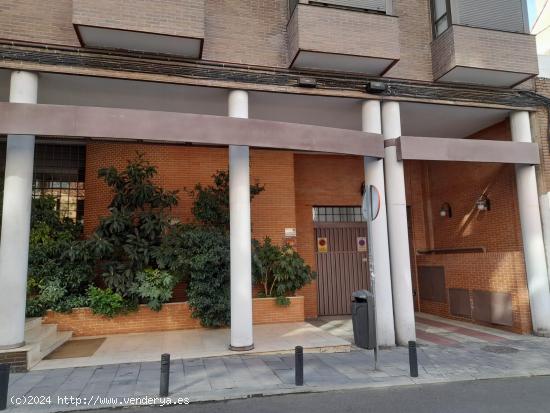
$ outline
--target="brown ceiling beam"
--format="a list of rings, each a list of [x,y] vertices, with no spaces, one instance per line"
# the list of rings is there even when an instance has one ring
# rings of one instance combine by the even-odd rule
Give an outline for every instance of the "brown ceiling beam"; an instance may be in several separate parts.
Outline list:
[[[396,141],[398,160],[419,160],[442,161],[476,162],[497,163],[522,164],[536,165],[540,163],[539,146],[535,143],[529,143],[505,141],[472,139],[460,139],[425,137],[402,136]]]
[[[113,108],[58,105],[0,103],[0,134],[22,135],[27,134],[46,137],[103,139],[209,145],[244,145],[259,148],[279,149],[367,156],[381,158],[384,153],[383,139],[381,135],[352,130],[332,128],[309,125],[252,119],[241,119],[210,115]]]

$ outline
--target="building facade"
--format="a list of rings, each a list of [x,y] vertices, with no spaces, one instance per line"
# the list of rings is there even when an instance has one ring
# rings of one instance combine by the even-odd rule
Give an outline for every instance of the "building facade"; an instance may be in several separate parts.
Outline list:
[[[375,268],[379,342],[389,346],[415,339],[414,311],[499,326],[516,332],[544,334],[550,330],[550,294],[544,233],[550,231],[550,203],[544,202],[550,179],[550,153],[548,143],[548,85],[534,79],[538,72],[535,37],[530,34],[524,0],[168,0],[6,0],[0,7],[0,135],[5,136],[4,197],[0,251],[0,348],[17,347],[23,340],[31,194],[51,193],[59,199],[59,212],[84,222],[85,234],[90,234],[107,210],[111,194],[97,176],[99,167],[121,166],[138,150],[159,168],[159,181],[165,188],[183,190],[200,182],[206,185],[217,170],[230,170],[231,258],[231,346],[239,351],[253,347],[250,239],[268,236],[279,243],[290,242],[318,273],[317,280],[303,289],[305,317],[350,314],[350,292],[367,286],[366,224],[360,212],[364,187],[374,184],[382,194],[380,215],[372,224],[371,251]],[[175,213],[183,222],[191,219],[191,199],[183,195]],[[265,193],[250,202],[249,183],[265,184]]]

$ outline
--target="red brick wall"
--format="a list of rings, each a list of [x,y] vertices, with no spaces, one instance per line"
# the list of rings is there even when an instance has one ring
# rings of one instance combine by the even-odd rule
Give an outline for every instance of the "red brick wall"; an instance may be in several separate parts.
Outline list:
[[[179,205],[172,210],[173,215],[184,222],[190,222],[193,218],[191,213],[192,199],[185,189],[192,189],[198,181],[204,185],[212,183],[212,175],[218,170],[228,169],[227,149],[221,148],[187,147],[182,146],[111,143],[92,143],[87,145],[86,172],[86,194],[84,218],[86,235],[90,235],[98,225],[99,217],[107,215],[107,208],[112,196],[107,185],[97,178],[97,172],[99,168],[113,165],[120,169],[124,167],[128,159],[132,159],[138,151],[145,154],[145,158],[158,168],[157,182],[167,190],[179,190]],[[274,242],[279,244],[286,241],[292,242],[296,240],[284,238],[284,229],[296,227],[294,177],[294,156],[292,152],[284,151],[251,150],[251,183],[259,183],[266,187],[264,191],[253,200],[251,213],[253,237],[260,240],[267,236],[271,237]],[[186,301],[187,297],[185,285],[181,284],[176,287],[172,301],[179,302]],[[308,294],[308,306],[311,298]]]
[[[204,38],[204,10],[205,0],[134,0],[130,1],[122,0],[73,0],[72,19],[74,24],[153,33],[196,38]]]
[[[144,153],[146,159],[158,168],[157,183],[167,190],[179,190],[179,205],[173,209],[173,215],[184,222],[191,222],[192,197],[184,190],[193,188],[196,183],[207,185],[212,183],[212,176],[218,170],[228,170],[227,148],[213,148],[159,145],[112,143],[92,143],[87,145],[86,168],[86,194],[84,218],[85,222],[85,233],[89,236],[97,226],[100,217],[107,215],[107,208],[112,196],[107,186],[96,177],[99,168],[113,165],[120,169],[124,167],[127,160],[135,157],[136,151]],[[260,239],[268,235],[276,242],[282,242],[285,227],[295,227],[293,172],[293,154],[291,152],[251,150],[251,183],[259,183],[265,186],[265,191],[252,201],[252,219],[253,237]]]
[[[504,252],[492,252],[475,254],[421,255],[417,257],[417,264],[429,266],[445,266],[446,288],[468,289],[471,295],[472,290],[478,290],[496,292],[510,293],[512,298],[513,326],[509,328],[502,326],[498,327],[521,333],[530,333],[532,328],[530,314],[529,302],[523,256],[522,251],[508,251]],[[421,311],[452,318],[462,319],[451,315],[448,304],[427,301],[423,300],[421,304]]]
[[[72,25],[72,0],[2,0],[0,4],[0,39],[5,39],[29,42],[79,47],[80,45],[75,31]]]
[[[514,325],[512,329],[519,332],[529,332],[531,328],[528,296],[525,273],[514,170],[513,165],[448,162],[405,162],[407,197],[412,216],[414,250],[429,248],[459,248],[486,247],[487,254],[446,254],[431,256],[415,254],[412,265],[442,265],[446,268],[446,288],[465,288],[471,291],[475,289],[494,292],[507,292],[512,294]],[[508,122],[503,122],[472,136],[478,138],[509,140],[510,134]],[[416,297],[416,306],[422,311],[444,316],[450,316],[448,304],[441,304],[420,300]],[[475,207],[475,202],[483,192],[491,200],[491,211],[478,211]],[[444,201],[451,205],[453,215],[451,219],[438,215]],[[413,285],[417,286],[416,271],[413,267]]]
[[[299,253],[303,256],[307,263],[316,269],[314,249],[314,232],[312,214],[312,207],[316,205],[352,206],[361,205],[361,185],[364,180],[364,166],[362,157],[340,156],[310,155],[295,154],[296,215],[297,229],[297,243]],[[306,318],[313,318],[317,316],[317,285],[315,281],[300,292],[306,299],[305,306]]]
[[[165,304],[159,312],[152,311],[147,306],[140,306],[138,311],[112,318],[108,318],[98,315],[94,315],[89,308],[74,309],[72,313],[56,313],[49,310],[44,319],[43,324],[57,324],[59,331],[72,331],[75,337],[101,335],[139,333],[157,331],[168,331],[201,328],[199,320],[192,318],[188,303],[177,303]],[[303,297],[292,297],[290,305],[286,307],[278,306],[273,298],[253,299],[253,324],[304,322],[304,302]]]

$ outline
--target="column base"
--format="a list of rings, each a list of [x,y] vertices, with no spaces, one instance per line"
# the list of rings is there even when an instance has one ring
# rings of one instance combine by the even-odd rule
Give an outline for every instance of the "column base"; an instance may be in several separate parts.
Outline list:
[[[249,351],[254,349],[254,344],[247,346],[243,346],[239,347],[231,345],[229,346],[229,350],[239,352]]]
[[[0,351],[3,350],[10,350],[18,348],[25,346],[25,341],[11,345],[0,345]]]

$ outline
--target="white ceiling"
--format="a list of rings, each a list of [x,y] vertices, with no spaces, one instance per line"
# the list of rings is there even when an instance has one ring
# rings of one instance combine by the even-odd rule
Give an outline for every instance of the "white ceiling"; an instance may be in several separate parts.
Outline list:
[[[113,107],[216,115],[223,116],[227,115],[227,91],[220,88],[211,88],[80,76],[73,76],[42,73],[39,82],[39,103],[50,104]],[[357,99],[260,92],[250,92],[249,98],[251,118],[357,130],[361,130],[361,101]],[[503,120],[510,114],[507,110],[402,102],[401,106],[402,128],[403,135],[433,137],[463,138]],[[9,91],[9,71],[0,70],[0,101],[8,101]]]
[[[431,137],[460,138],[467,137],[477,132],[502,121],[510,115],[508,110],[445,105],[427,104],[405,102],[401,104],[402,130],[403,135]]]
[[[468,84],[480,85],[492,87],[506,87],[508,88],[518,84],[528,79],[529,75],[522,73],[518,73],[502,71],[481,69],[477,68],[470,68],[457,66],[448,72],[437,81],[446,82]]]
[[[158,53],[181,56],[189,58],[199,58],[201,50],[201,40],[190,38],[141,32],[111,29],[107,28],[78,25],[78,30],[81,38],[85,46],[95,48],[119,49],[145,52]]]
[[[382,75],[387,68],[393,63],[393,60],[380,58],[375,58],[359,56],[338,54],[303,51],[299,51],[298,55],[294,61],[292,67],[296,69],[304,69],[325,70],[338,72],[364,74],[376,76]]]

